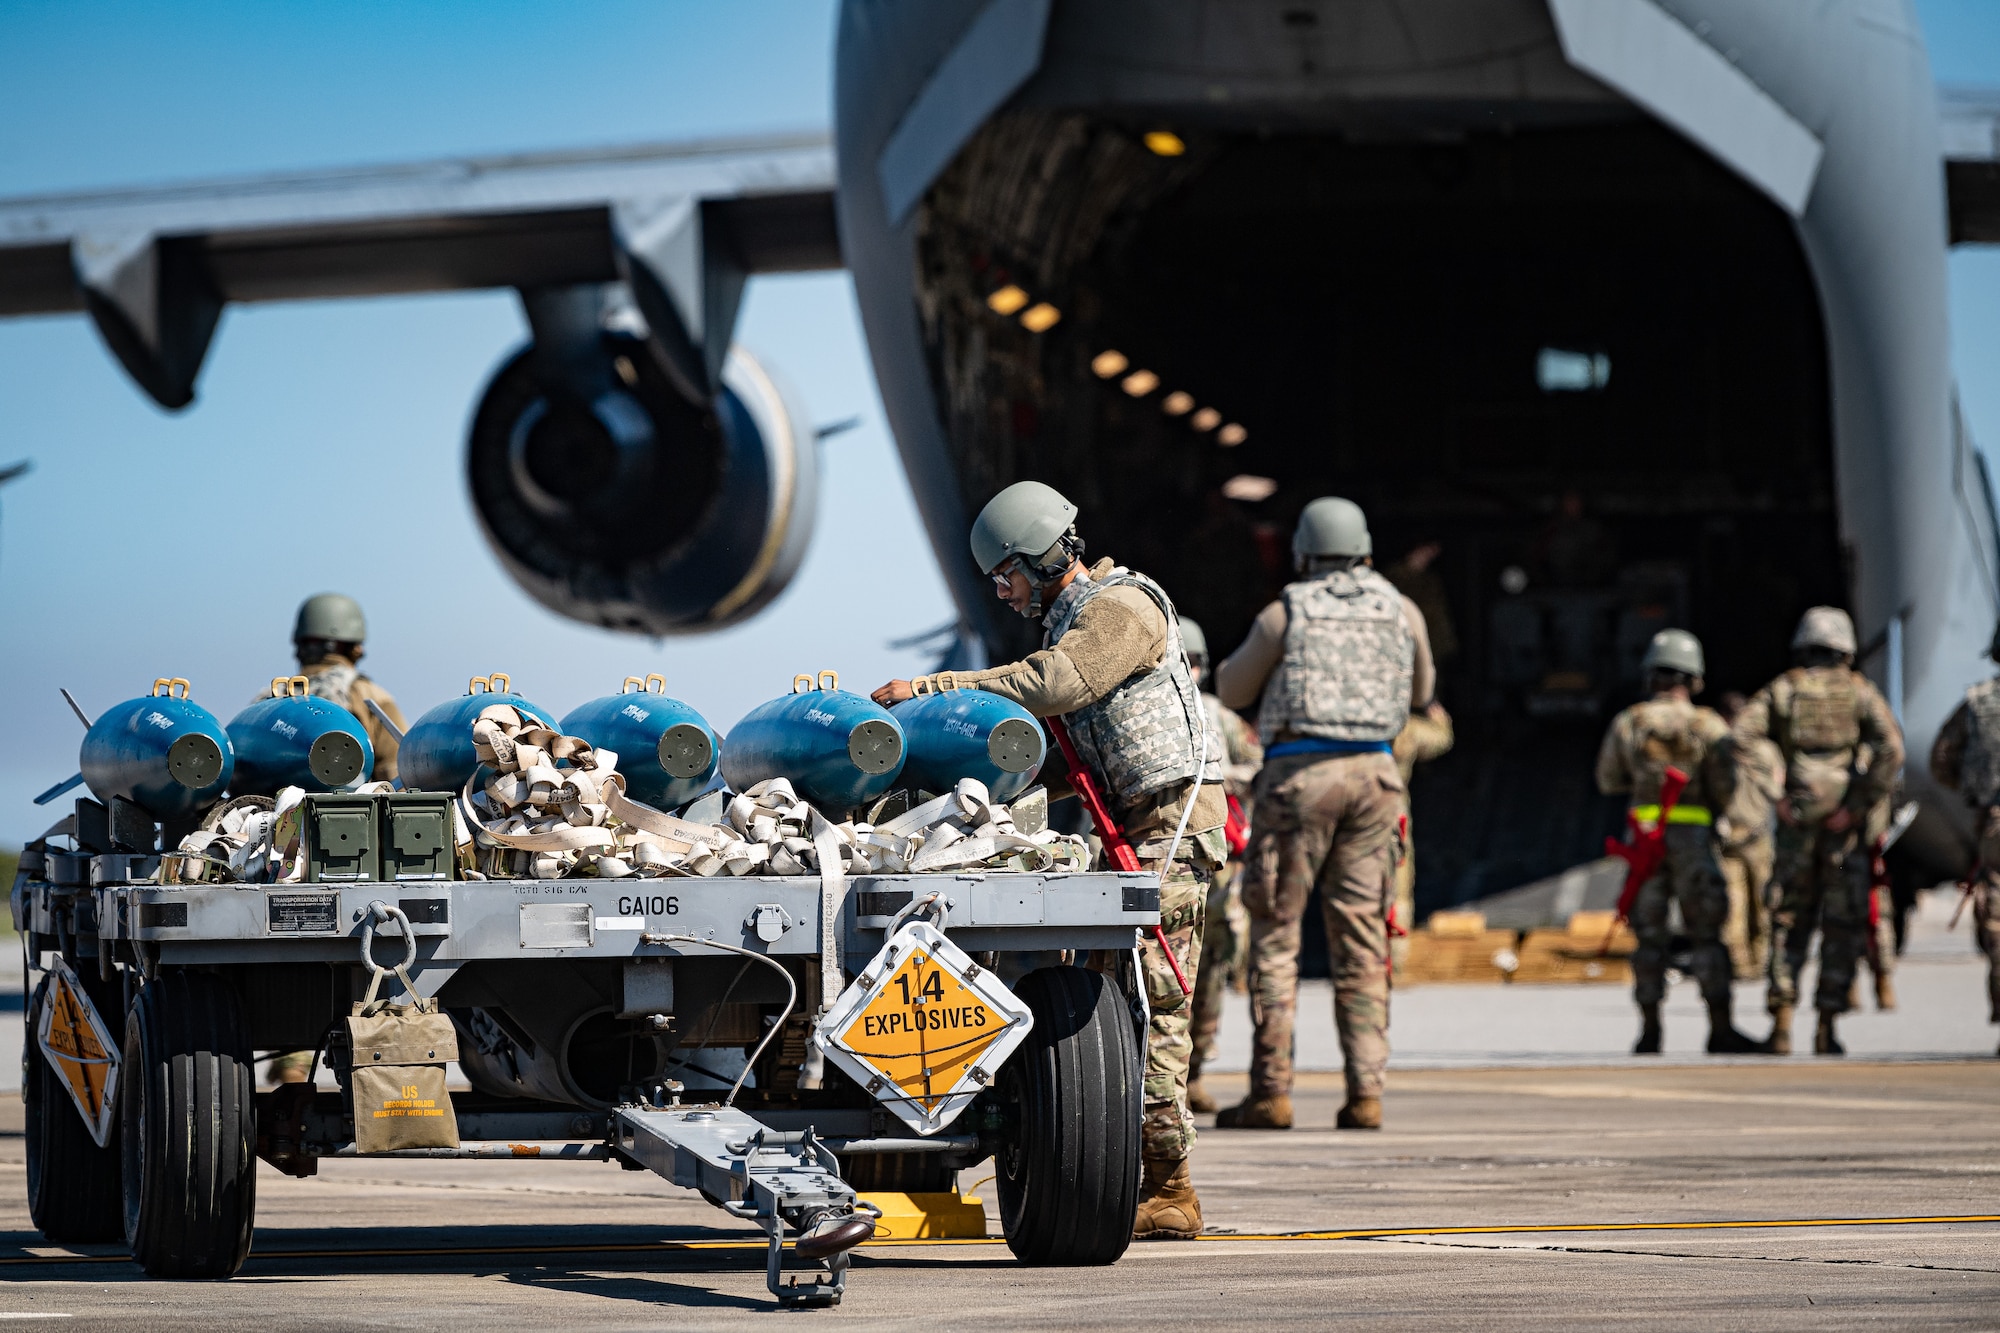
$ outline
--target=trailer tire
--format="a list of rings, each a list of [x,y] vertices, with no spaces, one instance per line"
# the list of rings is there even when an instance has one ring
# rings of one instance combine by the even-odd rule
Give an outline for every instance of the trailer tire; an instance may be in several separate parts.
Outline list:
[[[1019,1050],[1001,1069],[998,1091],[1010,1125],[995,1161],[1004,1236],[1012,1253],[1024,1263],[1041,1266],[1101,1265],[1116,1261],[1129,1246],[1140,1186],[1140,1126],[1143,1103],[1143,1062],[1125,999],[1109,976],[1077,967],[1051,967],[1028,973],[1013,989],[1032,1011],[1035,1024]]]
[[[124,1081],[121,1097],[125,1236],[135,1261],[152,1277],[219,1278],[235,1274],[248,1254],[254,1218],[255,1146],[255,1082],[238,996],[224,980],[208,973],[164,972],[140,992],[127,1019]]]
[[[76,1110],[58,1072],[41,1054],[36,1032],[48,984],[46,977],[27,1008],[21,1088],[25,1105],[26,1170],[30,1220],[48,1241],[61,1244],[115,1242],[123,1238],[123,1212],[120,1188],[120,1148],[115,1125],[111,1143],[100,1149]]]

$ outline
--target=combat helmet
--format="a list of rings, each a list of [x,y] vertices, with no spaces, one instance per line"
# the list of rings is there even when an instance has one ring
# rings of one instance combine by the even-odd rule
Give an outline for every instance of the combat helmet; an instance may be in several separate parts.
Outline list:
[[[1180,634],[1185,654],[1192,665],[1205,671],[1209,664],[1209,652],[1204,632],[1199,623],[1187,617],[1183,616],[1178,618]]]
[[[1790,645],[1794,652],[1809,648],[1821,648],[1849,656],[1856,654],[1857,646],[1853,623],[1847,612],[1837,607],[1815,605],[1802,615]]]
[[[300,605],[295,622],[294,640],[316,639],[336,643],[360,643],[366,640],[366,623],[362,609],[353,598],[338,593],[321,593],[308,598]]]
[[[1372,543],[1364,513],[1355,502],[1339,497],[1321,497],[1308,503],[1301,513],[1295,531],[1293,542],[1295,565],[1302,570],[1310,560],[1320,558],[1360,558],[1372,555]]]
[[[1652,637],[1641,661],[1642,671],[1665,670],[1675,671],[1694,678],[1705,676],[1705,664],[1702,646],[1698,638],[1688,630],[1669,628],[1660,631]]]
[[[1009,486],[990,499],[972,525],[969,541],[975,561],[983,573],[994,574],[1011,558],[1021,559],[1031,576],[1054,564],[1054,576],[1068,566],[1068,559],[1057,549],[1072,529],[1078,509],[1048,484],[1025,480]]]

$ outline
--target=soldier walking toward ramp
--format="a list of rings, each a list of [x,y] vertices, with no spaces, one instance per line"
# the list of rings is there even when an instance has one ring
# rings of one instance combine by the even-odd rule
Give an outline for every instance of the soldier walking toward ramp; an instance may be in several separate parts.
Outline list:
[[[1729,902],[1729,914],[1723,930],[1723,942],[1730,955],[1736,979],[1749,981],[1767,976],[1773,867],[1775,806],[1784,793],[1784,762],[1776,747],[1766,738],[1735,750],[1736,793],[1717,817],[1716,828]],[[1732,725],[1749,701],[1738,692],[1724,693],[1719,711],[1725,722]]]
[[[1218,1108],[1201,1083],[1201,1069],[1216,1053],[1224,994],[1229,976],[1243,960],[1247,945],[1247,920],[1240,901],[1241,860],[1236,847],[1255,810],[1251,789],[1263,761],[1263,751],[1254,729],[1215,695],[1205,690],[1200,696],[1213,738],[1210,743],[1223,754],[1224,790],[1233,807],[1227,828],[1231,849],[1230,861],[1216,873],[1208,893],[1204,916],[1202,957],[1194,995],[1188,1101],[1191,1112],[1212,1113]],[[1210,662],[1205,634],[1197,622],[1183,617],[1180,623],[1184,645],[1198,687],[1209,675]]]
[[[1660,1054],[1662,1041],[1661,1009],[1671,937],[1669,905],[1676,902],[1693,945],[1692,969],[1709,1010],[1710,1026],[1706,1049],[1711,1053],[1746,1053],[1762,1047],[1734,1028],[1731,1016],[1732,968],[1720,934],[1728,912],[1728,896],[1713,829],[1713,810],[1728,807],[1736,783],[1728,727],[1716,712],[1691,702],[1703,686],[1705,666],[1700,640],[1686,630],[1666,629],[1653,636],[1641,662],[1652,698],[1625,708],[1610,723],[1597,760],[1596,781],[1604,794],[1629,793],[1631,820],[1644,831],[1661,830],[1665,857],[1658,870],[1640,886],[1629,915],[1639,943],[1632,959],[1635,999],[1643,1019],[1634,1054]],[[1687,776],[1687,786],[1671,810],[1662,810],[1662,782],[1670,766]]]
[[[1039,717],[1060,716],[1145,869],[1161,876],[1161,925],[1175,956],[1171,964],[1153,935],[1142,937],[1142,954],[1151,1018],[1147,1042],[1141,1141],[1144,1176],[1134,1237],[1193,1238],[1203,1227],[1188,1162],[1195,1129],[1187,1104],[1191,1003],[1174,970],[1198,984],[1204,904],[1212,874],[1226,860],[1221,754],[1201,758],[1206,727],[1171,601],[1153,580],[1103,559],[1086,569],[1074,523],[1076,508],[1050,486],[1022,481],[1001,491],[981,510],[970,535],[971,552],[1009,607],[1045,626],[1044,647],[1019,662],[954,675],[956,682],[1011,698]],[[872,694],[885,707],[913,696],[913,683],[896,679]]]
[[[1765,686],[1748,704],[1732,730],[1739,748],[1767,738],[1777,745],[1786,765],[1785,793],[1777,805],[1776,876],[1781,891],[1774,915],[1767,1003],[1774,1019],[1768,1050],[1789,1054],[1798,987],[1815,925],[1820,933],[1815,1053],[1843,1055],[1835,1030],[1836,1017],[1848,1009],[1857,960],[1867,947],[1870,880],[1869,816],[1892,788],[1904,760],[1903,736],[1886,702],[1867,679],[1851,668],[1857,644],[1851,619],[1844,610],[1823,606],[1806,611],[1791,642],[1795,665]]]
[[[1974,685],[1940,730],[1930,756],[1931,774],[1943,787],[1960,792],[1974,811],[1978,826],[1978,860],[1971,878],[1974,926],[1979,946],[1988,959],[1989,1022],[2000,1023],[2000,676]],[[1989,656],[2000,663],[2000,625],[1996,628]]]
[[[1387,1056],[1388,988],[1385,898],[1405,792],[1390,746],[1413,712],[1429,705],[1435,677],[1421,611],[1369,566],[1372,544],[1363,512],[1348,500],[1324,496],[1305,507],[1294,535],[1294,560],[1303,577],[1260,613],[1243,645],[1217,669],[1217,694],[1231,708],[1245,708],[1262,696],[1259,724],[1267,762],[1257,782],[1257,822],[1245,863],[1243,901],[1250,915],[1252,998],[1256,1026],[1249,1097],[1218,1115],[1219,1127],[1289,1128],[1292,1124],[1293,1043],[1301,920],[1311,893],[1320,892],[1333,972],[1335,1019],[1343,1050],[1348,1097],[1337,1118],[1338,1128],[1378,1129]]]

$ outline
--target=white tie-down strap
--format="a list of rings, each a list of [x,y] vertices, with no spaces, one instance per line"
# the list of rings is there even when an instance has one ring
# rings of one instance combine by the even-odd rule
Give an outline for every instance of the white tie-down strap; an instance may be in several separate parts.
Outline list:
[[[690,821],[630,799],[614,753],[561,734],[506,704],[483,709],[472,725],[475,753],[488,775],[482,787],[471,777],[453,802],[454,832],[467,878],[791,876],[816,875],[822,884],[821,964],[827,971],[827,998],[840,990],[840,922],[850,875],[978,869],[1039,871],[1088,869],[1088,851],[1082,839],[1047,830],[1040,788],[1018,798],[1011,810],[975,779],[880,823],[829,820],[779,777],[732,795],[719,822]],[[169,877],[186,880],[291,881],[303,876],[300,789],[281,791],[275,807],[231,804],[187,840],[165,868]],[[387,791],[388,784],[374,783],[360,791]]]
[[[160,882],[198,883],[218,881],[295,883],[303,881],[306,870],[302,849],[303,788],[289,786],[280,790],[275,799],[254,795],[239,796],[210,810],[201,828],[184,836],[175,851],[164,856],[158,876]],[[391,784],[377,781],[356,789],[364,794],[391,790]]]

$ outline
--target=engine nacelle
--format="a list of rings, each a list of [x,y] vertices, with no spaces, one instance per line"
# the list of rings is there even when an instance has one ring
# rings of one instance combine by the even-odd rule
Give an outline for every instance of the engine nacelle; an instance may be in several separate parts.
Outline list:
[[[607,331],[597,340],[601,366],[558,378],[532,345],[505,363],[488,386],[472,423],[466,461],[472,498],[482,529],[508,572],[543,605],[580,621],[652,636],[722,628],[751,615],[782,591],[796,571],[812,533],[817,487],[815,440],[764,367],[740,348],[731,348],[712,404],[696,404],[677,388],[641,339]]]

